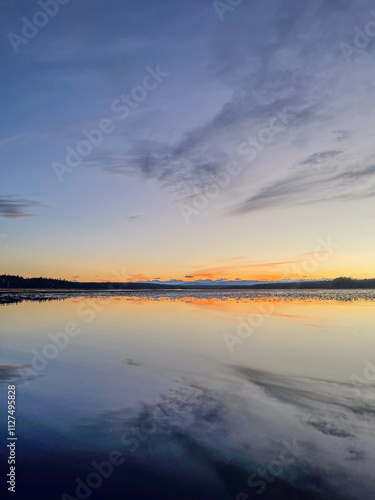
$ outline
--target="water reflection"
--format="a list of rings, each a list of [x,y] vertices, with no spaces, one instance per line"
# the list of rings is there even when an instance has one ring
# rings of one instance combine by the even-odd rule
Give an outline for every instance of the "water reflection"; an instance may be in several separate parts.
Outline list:
[[[227,499],[246,500],[260,497],[266,499],[327,499],[372,498],[374,494],[375,428],[374,387],[375,383],[374,336],[374,301],[366,291],[322,292],[268,292],[263,294],[201,292],[188,297],[181,292],[164,297],[160,294],[87,295],[43,302],[23,301],[2,309],[2,347],[0,359],[0,406],[5,415],[6,381],[17,380],[18,455],[19,459],[18,496],[23,499],[79,498],[88,489],[87,476],[98,471],[93,464],[109,463],[113,470],[108,478],[101,476],[101,487],[91,487],[92,498],[103,499]],[[33,352],[42,353],[45,346],[73,321],[80,330],[34,378],[24,376],[32,364]],[[237,326],[263,311],[269,311],[253,332],[230,352],[222,337],[226,333],[237,336]],[[119,466],[110,461],[114,450],[125,459]],[[4,442],[6,426],[3,420],[0,424]],[[36,479],[42,475],[44,491]],[[77,494],[77,484],[84,484]]]

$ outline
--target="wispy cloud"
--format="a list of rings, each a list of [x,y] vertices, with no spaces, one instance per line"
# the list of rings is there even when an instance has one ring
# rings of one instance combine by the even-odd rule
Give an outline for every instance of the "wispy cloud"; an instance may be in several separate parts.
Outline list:
[[[6,218],[15,219],[19,218],[35,216],[37,214],[30,213],[30,210],[34,210],[32,209],[43,206],[40,202],[35,201],[22,198],[19,198],[15,196],[0,196],[0,216]]]
[[[347,64],[339,48],[339,43],[351,35],[356,22],[368,17],[366,6],[355,0],[321,2],[303,5],[295,0],[281,0],[274,3],[273,9],[259,3],[244,6],[243,21],[229,19],[211,37],[212,58],[210,62],[211,77],[231,90],[231,97],[208,119],[200,125],[187,130],[176,140],[170,142],[156,139],[135,142],[129,155],[120,159],[104,155],[91,164],[107,174],[122,174],[157,180],[161,186],[170,188],[179,193],[188,185],[201,187],[211,183],[213,178],[224,171],[225,165],[237,155],[238,145],[261,130],[274,115],[275,110],[287,110],[294,118],[286,131],[278,135],[273,146],[287,143],[289,148],[301,148],[313,141],[322,130],[327,131],[333,144],[342,143],[352,136],[352,132],[339,126],[344,116],[350,119],[352,113],[366,113],[366,106],[353,101],[352,96],[358,85],[348,70]],[[340,176],[327,179],[330,191],[322,197],[317,193],[326,179],[307,178],[305,183],[300,174],[274,182],[246,200],[234,213],[274,204],[281,205],[290,194],[295,198],[307,194],[306,203],[330,199],[347,199],[341,194],[336,195],[336,186],[351,175],[344,172]],[[339,158],[342,151],[329,146],[326,150],[314,153],[301,162],[300,167],[318,166]],[[252,174],[258,186],[269,173],[256,172],[254,167],[259,159],[253,164],[246,164],[246,170]],[[372,69],[358,61],[358,68],[364,81],[372,81]],[[369,85],[364,87],[363,102],[371,102],[371,91]],[[263,30],[259,19],[264,19],[268,30]],[[281,168],[276,164],[273,169],[274,173]],[[230,23],[237,23],[234,30]],[[339,87],[340,92],[332,92]]]
[[[336,134],[336,141],[344,141],[348,139],[352,136],[352,133],[350,131],[346,130],[337,130],[333,132]]]
[[[307,204],[330,201],[348,201],[363,198],[373,197],[375,193],[375,158],[371,156],[364,159],[356,158],[340,158],[339,161],[334,160],[342,153],[338,151],[325,151],[327,152],[313,154],[301,163],[302,166],[314,167],[295,172],[282,179],[277,180],[263,187],[256,193],[238,205],[231,211],[231,215],[237,215],[258,210],[275,207]]]
[[[192,274],[194,278],[204,278],[208,279],[221,277],[231,275],[234,273],[244,273],[249,274],[249,272],[254,273],[264,273],[271,268],[275,269],[274,273],[279,273],[279,276],[274,276],[274,279],[279,279],[285,274],[281,271],[283,267],[304,262],[314,254],[311,252],[293,256],[285,259],[274,261],[250,261],[244,257],[240,257],[229,259],[223,259],[222,264],[220,265],[192,266]],[[215,261],[219,263],[221,261]]]
[[[144,217],[141,215],[135,215],[127,217],[127,222],[135,222],[139,221]]]
[[[9,364],[7,365],[0,365],[0,383],[2,383],[14,381],[20,378],[26,379],[30,379],[34,377],[26,375],[27,371],[28,370],[24,370],[32,365],[24,364]]]
[[[15,135],[14,135],[1,140],[0,141],[0,147],[6,144],[15,140],[19,139],[22,136],[19,134]]]
[[[328,150],[330,151],[325,151],[316,153],[310,156],[298,164],[302,167],[313,166],[318,165],[325,161],[336,157],[342,153],[342,151],[338,150]]]

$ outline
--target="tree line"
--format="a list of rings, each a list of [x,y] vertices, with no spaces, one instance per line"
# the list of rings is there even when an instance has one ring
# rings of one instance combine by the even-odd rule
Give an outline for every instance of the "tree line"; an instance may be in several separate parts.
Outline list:
[[[137,289],[174,289],[178,288],[195,289],[221,289],[225,288],[246,289],[370,289],[375,288],[375,279],[363,279],[359,280],[346,277],[341,277],[331,280],[302,281],[271,283],[263,283],[251,285],[226,286],[222,285],[167,285],[144,283],[135,283],[131,282],[123,283],[115,283],[109,282],[105,283],[87,282],[83,283],[70,281],[62,279],[57,279],[42,277],[25,278],[21,276],[2,274],[0,277],[0,289],[45,289],[94,290]]]

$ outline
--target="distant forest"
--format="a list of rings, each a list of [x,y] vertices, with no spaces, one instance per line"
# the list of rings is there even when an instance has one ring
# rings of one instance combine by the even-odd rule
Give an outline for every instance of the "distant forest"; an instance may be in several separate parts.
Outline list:
[[[62,279],[56,279],[40,277],[34,278],[24,278],[20,276],[6,275],[0,275],[0,289],[40,289],[69,290],[98,290],[121,289],[125,288],[130,289],[175,288],[167,286],[149,284],[135,283],[131,282],[127,283],[114,283],[110,282],[104,283],[88,282],[86,283],[74,282]]]
[[[124,289],[137,290],[152,289],[165,289],[169,290],[174,289],[230,289],[304,289],[371,289],[375,288],[375,279],[366,279],[360,280],[344,277],[337,278],[333,280],[271,283],[248,285],[229,286],[221,285],[169,285],[127,282],[128,283],[98,283],[92,282],[86,283],[74,282],[66,280],[40,277],[36,278],[24,278],[20,276],[6,275],[0,275],[0,289],[36,289],[59,290],[113,290]]]

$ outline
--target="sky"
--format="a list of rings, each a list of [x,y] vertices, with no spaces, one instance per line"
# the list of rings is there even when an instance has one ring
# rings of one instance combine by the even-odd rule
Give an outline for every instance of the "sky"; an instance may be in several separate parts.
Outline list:
[[[332,278],[345,275],[357,278],[374,277],[375,158],[374,149],[375,6],[368,0],[317,0],[308,3],[297,0],[189,0],[95,0],[3,1],[0,9],[2,78],[0,96],[2,115],[0,126],[0,272],[25,276],[45,276],[82,281],[199,280],[263,280]]]

